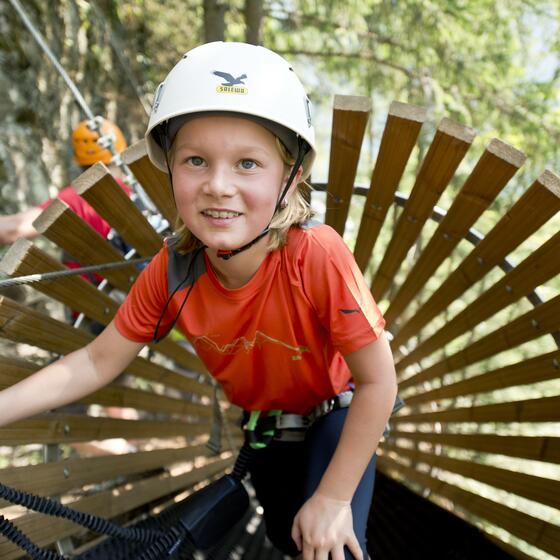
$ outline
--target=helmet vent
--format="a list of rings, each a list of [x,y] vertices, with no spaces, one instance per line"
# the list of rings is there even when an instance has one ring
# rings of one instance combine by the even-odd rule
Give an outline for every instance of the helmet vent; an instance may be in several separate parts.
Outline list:
[[[152,111],[152,115],[156,113],[159,107],[165,84],[165,82],[161,82],[157,89],[154,99]]]
[[[307,118],[307,123],[310,128],[312,125],[311,111],[310,102],[309,98],[305,97],[304,102],[305,110]]]

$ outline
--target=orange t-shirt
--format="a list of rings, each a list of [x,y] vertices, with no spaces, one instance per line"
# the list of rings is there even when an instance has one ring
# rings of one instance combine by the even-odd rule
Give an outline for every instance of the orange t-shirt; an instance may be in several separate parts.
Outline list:
[[[170,329],[194,277],[194,286],[176,324],[189,340],[210,372],[221,384],[230,401],[247,410],[279,410],[305,415],[314,406],[346,389],[352,377],[343,357],[377,339],[383,330],[385,322],[351,253],[339,235],[327,225],[311,223],[303,227],[291,227],[286,246],[269,253],[252,279],[240,289],[227,289],[218,280],[204,252],[200,252],[190,267],[193,255],[182,256],[173,251],[171,243],[162,249],[138,278],[115,318],[118,331],[128,339],[140,342],[151,342],[156,324],[172,292],[189,274],[189,278],[173,296],[163,316],[158,335]]]

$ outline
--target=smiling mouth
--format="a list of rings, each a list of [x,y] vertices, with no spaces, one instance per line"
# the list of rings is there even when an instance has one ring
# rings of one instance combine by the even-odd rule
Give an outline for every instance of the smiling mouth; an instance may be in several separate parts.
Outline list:
[[[241,214],[240,212],[228,211],[202,210],[202,214],[209,217],[216,218],[224,219],[233,218],[240,216]]]

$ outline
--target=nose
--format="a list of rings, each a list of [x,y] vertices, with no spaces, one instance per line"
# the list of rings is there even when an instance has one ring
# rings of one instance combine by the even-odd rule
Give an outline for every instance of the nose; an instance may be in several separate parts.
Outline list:
[[[216,198],[233,196],[235,189],[233,180],[227,166],[219,165],[214,165],[208,170],[207,179],[204,185],[204,192],[209,195]]]

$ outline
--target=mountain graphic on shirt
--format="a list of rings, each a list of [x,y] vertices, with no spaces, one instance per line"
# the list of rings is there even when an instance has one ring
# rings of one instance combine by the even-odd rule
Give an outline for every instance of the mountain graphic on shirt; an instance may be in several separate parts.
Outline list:
[[[305,352],[310,352],[309,348],[302,346],[294,346],[272,337],[260,331],[256,331],[254,339],[250,340],[245,337],[240,337],[227,344],[221,345],[218,344],[208,336],[201,336],[193,338],[193,343],[201,348],[206,347],[207,350],[212,350],[221,354],[235,354],[240,352],[244,352],[248,353],[256,347],[261,348],[266,343],[279,345],[297,353],[291,357],[294,361],[301,359],[301,354]]]

